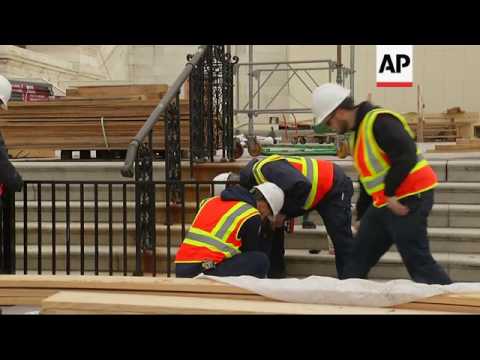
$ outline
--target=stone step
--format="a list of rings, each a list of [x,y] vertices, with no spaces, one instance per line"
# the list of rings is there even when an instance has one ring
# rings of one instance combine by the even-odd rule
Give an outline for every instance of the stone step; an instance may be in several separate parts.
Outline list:
[[[480,205],[435,204],[428,219],[430,227],[480,228]],[[113,222],[123,222],[123,201],[112,201],[112,218]],[[109,222],[109,203],[106,201],[98,201],[98,222]],[[67,208],[65,201],[57,201],[55,204],[55,217],[57,221],[66,221]],[[83,205],[84,207],[84,222],[94,222],[94,215],[95,203],[92,201],[85,201]],[[197,202],[185,202],[185,222],[190,224],[195,216],[197,208]],[[27,201],[27,207],[28,211],[27,216],[28,221],[37,221],[38,213],[38,201]],[[80,221],[80,201],[70,201],[70,222]],[[42,221],[47,222],[51,222],[52,216],[52,201],[42,201]],[[156,202],[156,219],[157,223],[166,223],[165,202]],[[181,222],[181,215],[183,207],[180,205],[170,207],[171,223]],[[127,201],[127,222],[135,222],[135,202],[131,201]],[[23,205],[23,201],[18,201],[15,203],[16,209],[16,217],[17,221],[23,220],[24,215]],[[323,225],[323,221],[320,215],[316,211],[312,211],[308,216],[308,220],[313,222],[318,225]],[[300,217],[295,220],[296,224],[302,224],[304,217]],[[355,216],[355,204],[353,203],[353,213]]]
[[[433,207],[428,220],[429,227],[442,227],[465,228],[480,228],[480,223],[478,220],[480,217],[480,205],[458,204],[435,204]],[[323,225],[323,221],[320,215],[316,211],[312,211],[308,216],[308,220],[313,222],[319,225]],[[301,225],[303,222],[303,218],[301,217],[295,220],[296,224]],[[352,207],[353,217],[356,218],[355,204],[353,202]]]
[[[15,161],[14,159],[13,163],[25,180],[55,180],[59,181],[68,180],[126,180],[119,172],[124,163],[120,161]],[[440,182],[480,182],[480,160],[471,159],[465,160],[453,159],[429,160],[437,175]],[[195,170],[199,178],[213,178],[215,174],[225,171],[230,170],[237,172],[249,161],[243,159],[232,163],[216,163],[212,165],[208,164],[201,165],[197,168],[203,170]],[[334,162],[343,168],[348,175],[352,178],[358,178],[351,159],[341,160],[336,159]],[[153,176],[155,180],[164,180],[165,166],[163,161],[154,161],[154,172]],[[182,175],[184,179],[190,177],[189,161],[182,161]]]
[[[435,252],[470,253],[480,253],[480,229],[452,228],[428,228],[431,250]],[[286,247],[290,249],[323,250],[328,250],[327,234],[324,226],[318,226],[314,229],[304,229],[298,225],[294,228],[294,233],[286,235]],[[79,246],[81,239],[80,223],[71,223],[67,238],[66,223],[56,223],[55,242],[57,246],[65,246],[68,238],[71,246]],[[123,245],[124,239],[124,224],[115,222],[112,226],[112,245]],[[98,244],[103,245],[108,245],[110,240],[109,223],[98,223]],[[38,244],[38,222],[27,223],[27,245]],[[170,225],[171,246],[179,246],[183,238],[181,224]],[[87,222],[84,226],[84,245],[95,245],[95,225]],[[41,240],[43,245],[52,244],[52,223],[42,223]],[[167,225],[156,224],[156,240],[158,246],[165,246],[167,239]],[[135,224],[125,224],[125,239],[127,245],[135,245],[135,237],[136,231]],[[24,244],[25,240],[23,228],[23,222],[16,222],[16,244]],[[190,225],[185,225],[184,232],[188,231]]]
[[[480,205],[435,204],[429,217],[429,227],[437,227],[474,228],[480,228]],[[123,201],[114,201],[112,204],[112,218],[113,222],[123,222]],[[109,222],[109,203],[105,201],[98,201],[98,214],[99,222]],[[55,213],[56,221],[61,222],[66,221],[66,205],[65,201],[56,201],[55,206]],[[185,223],[191,223],[196,213],[197,206],[197,202],[185,202]],[[94,222],[94,202],[90,201],[84,201],[84,219],[85,223]],[[80,222],[80,201],[70,201],[70,222]],[[27,219],[32,222],[37,221],[38,211],[38,201],[28,201],[27,206],[28,210],[27,215]],[[42,201],[42,222],[51,222],[52,216],[52,201]],[[157,202],[156,207],[156,219],[157,223],[166,223],[166,206],[165,202]],[[181,222],[181,215],[182,205],[177,206],[170,206],[171,223]],[[135,222],[135,203],[131,201],[126,202],[127,210],[127,222]],[[17,221],[23,221],[24,214],[23,207],[23,201],[16,201],[16,217]],[[323,221],[318,212],[314,211],[309,214],[308,220],[313,222],[318,225],[323,225]],[[303,218],[299,217],[294,221],[300,226],[303,222]],[[353,213],[355,217],[355,204],[352,202]]]
[[[428,235],[430,242],[430,248],[433,253],[441,253],[445,252],[452,253],[463,253],[480,254],[480,229],[431,227],[433,228],[428,228]],[[296,226],[294,232],[286,235],[286,247],[290,249],[301,249],[324,250],[328,250],[327,232],[324,226],[319,226],[315,229],[304,229],[300,226]],[[396,247],[392,245],[392,251],[397,252]]]
[[[434,200],[436,204],[480,204],[480,183],[454,182],[448,182],[444,183],[439,183],[434,192]],[[353,202],[357,201],[359,194],[359,186],[358,182],[353,182],[354,190],[354,194],[352,198]]]
[[[293,277],[302,276],[306,274],[324,276],[336,276],[335,257],[324,250],[318,254],[311,254],[303,250],[287,250],[286,253],[288,274]],[[438,263],[442,265],[454,282],[478,282],[480,278],[480,255],[476,254],[435,253],[434,257]],[[378,264],[370,271],[369,278],[390,280],[391,279],[408,279],[410,278],[405,267],[402,262],[398,253],[392,252],[387,252],[380,260]]]
[[[112,221],[115,223],[124,223],[123,205],[123,201],[114,201],[112,204]],[[109,223],[109,202],[105,201],[98,201],[98,223]],[[92,201],[84,201],[84,223],[93,223],[95,220],[95,203]],[[70,201],[69,210],[70,222],[80,222],[81,216],[81,203],[78,201]],[[55,218],[57,222],[65,222],[67,215],[67,207],[65,201],[57,201],[55,204]],[[51,223],[53,214],[51,201],[42,201],[41,221],[45,223]],[[27,201],[27,221],[32,222],[38,221],[38,201]],[[185,223],[192,223],[197,209],[197,202],[185,202]],[[166,202],[156,202],[156,222],[160,224],[166,223]],[[181,215],[183,207],[181,205],[175,206],[171,205],[169,208],[171,223],[181,222]],[[126,223],[135,223],[135,202],[129,200],[126,204]],[[23,222],[24,216],[23,201],[16,201],[16,220]]]
[[[452,182],[440,183],[435,190],[435,204],[480,204],[480,183]],[[211,185],[203,184],[197,186],[188,183],[185,187],[185,201],[193,201],[200,200],[211,195],[213,190]],[[99,201],[108,201],[109,197],[109,189],[108,185],[102,184],[97,185],[97,195]],[[123,201],[123,184],[112,184],[112,201]],[[55,200],[58,202],[66,200],[66,184],[57,184],[55,187]],[[79,184],[69,185],[70,201],[80,201],[81,188]],[[44,183],[41,187],[41,197],[42,201],[52,201],[52,186]],[[27,199],[30,201],[38,200],[38,186],[35,184],[29,184],[27,188]],[[84,201],[94,201],[94,193],[95,189],[94,185],[84,185]],[[165,201],[165,196],[166,188],[164,184],[156,184],[156,201]],[[128,184],[126,187],[126,197],[127,201],[135,201],[135,188],[133,184]],[[354,185],[354,193],[352,201],[356,202],[359,195],[359,184],[355,180]],[[20,192],[16,194],[16,201],[23,201],[23,192]]]
[[[185,184],[185,201],[196,201],[198,196],[199,200],[209,196],[213,193],[213,186],[206,184],[199,184],[198,186],[191,184]],[[81,184],[69,184],[69,193],[70,201],[80,201],[81,197]],[[99,201],[109,201],[109,188],[108,184],[97,184],[97,196]],[[39,199],[38,184],[27,184],[27,201],[35,201]],[[66,184],[55,184],[55,202],[66,201]],[[42,201],[52,201],[52,184],[42,184],[40,194]],[[112,184],[112,201],[123,201],[123,184]],[[95,197],[95,186],[92,184],[84,184],[84,201],[94,201]],[[156,201],[165,201],[166,187],[164,184],[156,184],[155,189]],[[125,184],[125,196],[127,201],[135,201],[135,184]],[[16,193],[16,201],[23,201],[24,195],[23,191]]]
[[[24,180],[37,181],[110,181],[129,181],[135,179],[125,178],[121,175],[121,169],[125,163],[118,161],[14,161],[12,162]],[[160,181],[165,180],[165,163],[160,161],[155,161],[153,177],[156,181]],[[183,178],[190,178],[189,161],[182,161],[182,174]]]
[[[286,250],[287,273],[289,277],[304,277],[312,275],[336,277],[335,257],[323,251],[318,254],[311,254],[304,250]],[[480,255],[443,253],[438,253],[433,256],[445,269],[454,282],[466,282],[477,281],[480,277]],[[111,263],[113,272],[123,272],[124,268],[128,274],[135,270],[135,248],[130,246],[126,250],[126,268],[124,267],[123,247],[114,247],[110,258],[108,247],[99,247],[98,252],[99,272],[109,272]],[[381,280],[402,279],[410,279],[398,253],[387,252],[369,274],[370,278]],[[27,254],[27,269],[30,274],[37,273],[38,269],[37,255],[39,250],[31,245]],[[157,273],[167,273],[166,248],[158,247],[156,251],[157,267]],[[48,274],[52,269],[51,247],[42,247],[42,273]],[[93,247],[86,247],[84,254],[84,270],[90,272],[94,270],[95,258],[95,252]],[[73,247],[70,253],[70,268],[72,272],[79,272],[81,265],[81,255],[79,249]],[[66,270],[66,252],[60,249],[56,253],[56,270],[61,272]],[[17,246],[16,250],[17,254],[16,270],[21,272],[24,268],[23,253],[23,247]],[[175,265],[173,263],[177,248],[171,248],[171,271],[174,272]]]

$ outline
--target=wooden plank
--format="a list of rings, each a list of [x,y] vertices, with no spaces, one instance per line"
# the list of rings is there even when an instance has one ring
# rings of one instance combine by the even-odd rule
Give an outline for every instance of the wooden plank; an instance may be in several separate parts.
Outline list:
[[[26,289],[0,289],[0,305],[32,305],[40,306],[42,301],[51,296],[61,291],[70,291],[96,293],[106,293],[104,292],[119,294],[155,295],[168,296],[198,297],[226,299],[232,299],[230,298],[249,300],[262,301],[266,301],[269,299],[256,294],[231,294],[202,292],[198,291],[194,292],[168,291],[144,291],[122,290],[82,289],[71,289],[67,288],[47,289],[36,289],[32,288]]]
[[[480,293],[463,293],[461,294],[443,294],[424,299],[420,299],[416,301],[409,303],[398,305],[393,308],[401,309],[413,309],[420,310],[431,309],[441,311],[445,311],[463,313],[480,313]]]
[[[41,275],[0,275],[0,305],[38,305],[40,301],[57,292],[66,290],[102,292],[108,291],[118,293],[160,294],[189,296],[199,296],[213,298],[227,298],[254,299],[260,301],[267,299],[262,296],[244,289],[204,279],[192,279],[156,277],[92,276]]]
[[[81,86],[67,89],[66,94],[68,96],[90,96],[94,97],[105,96],[113,96],[136,95],[144,95],[150,98],[161,98],[168,90],[168,85],[164,84],[149,84],[147,85],[123,85]]]
[[[42,288],[46,289],[51,288],[56,289],[60,288],[67,289],[93,289],[116,290],[169,291],[192,292],[202,292],[232,294],[255,294],[247,290],[205,279],[193,279],[177,278],[155,277],[113,276],[78,276],[56,275],[0,275],[0,288]]]
[[[103,294],[74,292],[60,292],[42,301],[41,314],[48,314],[60,313],[65,314],[87,313],[96,314],[100,313],[107,314],[194,314],[431,314],[435,312],[382,308],[354,307],[327,305],[288,303],[269,301],[261,301],[226,299],[208,299],[200,297],[158,296],[137,295],[133,294],[123,295],[104,293]]]

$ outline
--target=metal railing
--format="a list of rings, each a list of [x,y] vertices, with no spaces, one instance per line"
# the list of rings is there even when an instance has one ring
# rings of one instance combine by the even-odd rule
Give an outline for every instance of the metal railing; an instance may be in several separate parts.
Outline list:
[[[137,225],[138,204],[135,200],[135,181],[25,181],[22,193],[8,194],[1,209],[2,223],[0,235],[1,244],[0,261],[2,274],[21,274],[112,275],[136,276],[165,274],[171,277],[175,249],[181,244],[202,200],[213,195],[213,184],[223,184],[227,182],[195,181],[156,181],[152,183],[158,199],[155,204],[156,222],[152,236],[152,247],[147,249],[138,234],[141,230]],[[172,187],[179,189],[180,197],[178,202],[172,203],[168,195]]]
[[[149,252],[154,251],[155,235],[155,188],[153,180],[153,129],[163,115],[164,121],[165,179],[174,182],[168,187],[166,196],[169,202],[176,203],[180,201],[181,189],[177,182],[182,180],[181,156],[182,150],[182,128],[180,112],[180,89],[189,79],[189,138],[190,176],[193,177],[193,162],[213,161],[217,150],[222,148],[222,159],[233,161],[233,65],[239,58],[232,58],[223,45],[202,45],[195,54],[187,56],[187,64],[181,73],[170,87],[166,94],[129,145],[121,174],[126,177],[135,177],[135,186],[137,242],[141,243],[147,257]]]

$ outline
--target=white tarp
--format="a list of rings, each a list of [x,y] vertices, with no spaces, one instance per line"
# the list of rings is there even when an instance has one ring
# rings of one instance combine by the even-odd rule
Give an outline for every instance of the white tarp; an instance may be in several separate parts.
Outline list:
[[[303,279],[290,278],[286,279],[259,279],[251,276],[229,277],[219,277],[200,275],[196,278],[209,279],[245,289],[272,299],[287,302],[333,305],[375,307],[385,307],[397,305],[445,293],[480,293],[480,283],[456,283],[449,285],[431,285],[421,284],[408,280],[394,280],[385,282],[357,279],[339,280],[335,278],[327,277],[313,276]]]

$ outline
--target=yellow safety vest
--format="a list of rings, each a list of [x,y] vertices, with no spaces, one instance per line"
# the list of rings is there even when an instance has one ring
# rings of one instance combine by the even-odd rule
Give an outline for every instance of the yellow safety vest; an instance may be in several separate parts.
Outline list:
[[[350,147],[352,151],[355,166],[360,175],[360,180],[366,191],[373,198],[375,207],[381,207],[387,204],[384,192],[385,185],[384,180],[391,166],[387,155],[379,146],[375,138],[373,131],[374,123],[379,114],[390,114],[400,120],[405,129],[412,138],[414,138],[414,134],[403,116],[395,112],[384,109],[374,109],[367,113],[361,123],[356,135],[349,138]],[[437,178],[433,170],[417,146],[417,162],[407,177],[397,189],[395,194],[398,199],[426,191],[433,188],[437,185]]]

